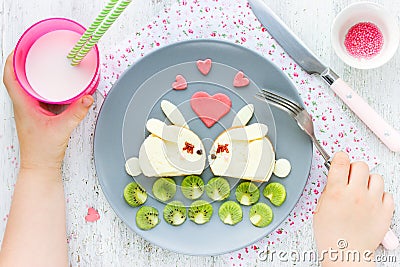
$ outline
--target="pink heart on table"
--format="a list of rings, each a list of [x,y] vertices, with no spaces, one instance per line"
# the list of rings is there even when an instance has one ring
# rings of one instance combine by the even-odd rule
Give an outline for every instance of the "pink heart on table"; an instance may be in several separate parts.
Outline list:
[[[172,88],[176,90],[183,90],[187,88],[187,82],[185,78],[181,75],[177,75],[176,77],[176,81],[172,83]]]
[[[195,93],[191,98],[190,103],[193,110],[207,127],[209,128],[214,125],[217,121],[227,114],[231,110],[232,103],[230,99],[226,94],[218,93],[212,96],[205,92],[200,91]]]
[[[88,222],[94,222],[100,219],[100,216],[97,210],[92,207],[90,208],[88,208],[88,212],[86,216],[85,215],[85,220]]]
[[[206,76],[210,72],[212,64],[212,60],[211,59],[207,59],[205,60],[198,60],[197,63],[197,67],[200,72],[204,75]]]
[[[240,71],[235,75],[233,83],[234,87],[244,87],[248,86],[250,82],[248,78],[247,79],[242,71]]]

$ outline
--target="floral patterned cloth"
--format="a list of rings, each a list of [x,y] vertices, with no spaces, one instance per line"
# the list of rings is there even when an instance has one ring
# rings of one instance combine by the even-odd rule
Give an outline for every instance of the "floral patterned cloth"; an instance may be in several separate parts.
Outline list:
[[[321,143],[329,153],[341,150],[348,152],[353,160],[363,159],[372,167],[378,164],[377,158],[373,156],[365,142],[354,127],[345,112],[346,108],[339,100],[326,93],[328,89],[321,79],[307,74],[287,55],[256,18],[245,0],[179,0],[176,4],[152,20],[138,32],[132,34],[115,52],[105,55],[102,71],[102,80],[99,89],[105,96],[122,72],[136,61],[150,52],[165,45],[184,40],[199,38],[213,38],[226,40],[246,47],[256,51],[281,68],[282,72],[289,77],[296,87],[314,121],[315,126],[318,130],[316,134]],[[267,244],[273,244],[280,241],[312,217],[315,206],[326,181],[326,172],[321,156],[316,152],[313,156],[312,166],[308,181],[302,196],[294,209],[288,217],[273,233],[249,247],[226,255],[227,259],[234,265],[238,266],[257,257],[257,250]]]

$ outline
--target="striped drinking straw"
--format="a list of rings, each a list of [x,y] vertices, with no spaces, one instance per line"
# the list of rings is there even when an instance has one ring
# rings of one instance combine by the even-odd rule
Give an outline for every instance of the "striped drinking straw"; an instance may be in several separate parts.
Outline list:
[[[115,7],[119,0],[111,0],[104,8],[88,29],[85,32],[77,43],[67,56],[70,59],[72,59],[72,65],[75,66],[79,65],[80,63],[93,47],[93,46],[97,44],[100,39],[116,20],[126,8],[133,0],[124,0]]]

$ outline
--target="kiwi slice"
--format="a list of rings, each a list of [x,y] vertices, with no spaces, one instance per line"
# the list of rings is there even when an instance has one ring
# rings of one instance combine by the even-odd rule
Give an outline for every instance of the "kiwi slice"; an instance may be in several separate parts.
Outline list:
[[[277,182],[272,182],[274,183],[270,183],[264,188],[263,193],[263,195],[270,200],[273,205],[277,206],[281,206],[284,202],[286,198],[286,192],[285,187],[281,184]]]
[[[177,226],[182,224],[185,222],[187,213],[186,208],[182,202],[178,201],[172,201],[166,205],[163,212],[163,216],[166,222],[171,225]]]
[[[153,195],[159,200],[164,202],[169,200],[173,198],[175,196],[176,192],[176,184],[174,180],[170,178],[158,178],[154,183],[152,189]]]
[[[135,207],[139,206],[145,203],[147,199],[147,194],[144,188],[139,185],[139,184],[135,182],[130,182],[124,189],[124,193],[123,193],[125,201],[130,205],[130,206]]]
[[[242,220],[243,216],[242,208],[241,208],[239,204],[233,201],[226,201],[220,206],[219,211],[219,216],[222,222],[229,225],[234,225],[238,223]]]
[[[204,191],[204,183],[202,179],[198,176],[194,175],[190,175],[190,176],[185,177],[182,182],[181,187],[182,192],[185,197],[192,200],[197,199],[201,197]]]
[[[205,187],[205,190],[209,198],[210,198],[215,201],[220,201],[224,200],[228,198],[230,194],[230,186],[227,180],[221,177],[215,177],[211,179],[210,179]]]
[[[247,206],[249,206],[255,203],[259,200],[260,194],[258,187],[255,184],[251,182],[241,182],[243,183],[239,184],[235,192],[236,198],[240,204]]]
[[[138,227],[139,228],[143,230],[149,230],[157,226],[160,221],[159,217],[158,216],[158,210],[153,207],[147,206],[143,206],[137,211],[136,216],[136,223]]]
[[[258,227],[265,227],[269,225],[272,222],[273,218],[273,212],[271,208],[267,204],[263,203],[257,203],[251,207],[249,214],[249,217],[252,224]]]
[[[197,224],[204,224],[210,221],[213,211],[212,205],[207,202],[207,201],[202,200],[198,200],[194,202],[193,202],[189,208],[188,213],[188,215],[189,219]]]

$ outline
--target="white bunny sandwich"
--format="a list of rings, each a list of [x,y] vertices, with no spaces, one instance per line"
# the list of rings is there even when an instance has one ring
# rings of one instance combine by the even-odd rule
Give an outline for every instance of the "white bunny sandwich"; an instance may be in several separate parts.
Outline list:
[[[275,153],[274,148],[267,136],[268,128],[265,124],[256,123],[246,126],[253,115],[254,111],[254,107],[250,104],[242,108],[237,114],[231,127],[220,134],[214,142],[211,149],[209,158],[210,168],[214,175],[250,180],[254,181],[265,182],[269,180],[275,168]]]
[[[172,125],[168,125],[157,119],[151,119],[146,122],[146,127],[150,134],[145,140],[141,146],[138,158],[131,158],[127,160],[125,166],[127,173],[133,176],[137,176],[142,173],[148,177],[165,177],[195,174],[201,174],[205,167],[206,158],[203,144],[199,137],[192,131],[188,127],[183,116],[176,106],[167,101],[163,100],[161,104],[161,108],[169,120],[171,121]]]

